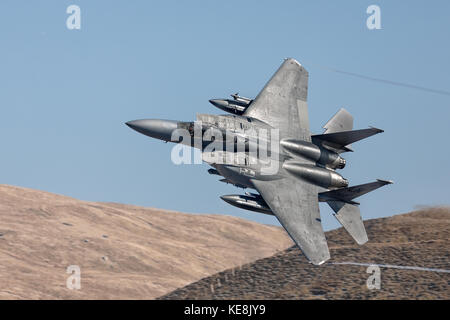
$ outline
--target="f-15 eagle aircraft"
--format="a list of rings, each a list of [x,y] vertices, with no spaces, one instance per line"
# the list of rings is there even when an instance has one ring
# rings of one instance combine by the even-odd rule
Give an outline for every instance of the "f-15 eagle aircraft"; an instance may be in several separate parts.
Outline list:
[[[311,263],[319,266],[331,257],[321,222],[318,202],[327,202],[334,212],[337,219],[359,245],[363,245],[368,239],[356,198],[392,182],[384,180],[348,187],[348,181],[335,171],[344,168],[346,162],[340,155],[345,152],[352,151],[350,144],[384,131],[376,128],[353,130],[353,117],[344,109],[340,109],[324,126],[324,134],[312,135],[310,131],[307,104],[308,72],[299,62],[290,58],[285,60],[255,99],[244,98],[235,93],[232,99],[214,99],[209,101],[215,106],[230,113],[226,115],[212,115],[198,114],[195,122],[149,119],[131,121],[126,123],[131,128],[145,135],[169,142],[179,143],[201,149],[203,160],[213,167],[207,172],[224,177],[221,181],[240,187],[255,189],[257,193],[227,195],[220,197],[232,205],[245,209],[275,216]],[[262,139],[258,132],[271,132]]]

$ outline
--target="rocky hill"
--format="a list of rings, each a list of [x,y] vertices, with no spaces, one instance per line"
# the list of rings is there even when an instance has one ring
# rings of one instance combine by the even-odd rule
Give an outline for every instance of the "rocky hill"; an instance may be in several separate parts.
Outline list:
[[[391,217],[365,221],[369,242],[359,247],[342,228],[326,233],[331,251],[331,260],[319,267],[309,264],[298,248],[294,247],[270,257],[245,265],[240,268],[233,268],[201,280],[162,297],[160,299],[446,299],[450,299],[450,208],[431,208]],[[380,289],[369,290],[367,284],[368,277],[376,275],[366,272],[369,264],[380,264]],[[370,285],[377,284],[371,280]]]
[[[263,225],[230,216],[189,214],[122,204],[88,202],[40,191],[4,185],[0,185],[0,299],[151,299],[220,271],[272,255],[291,246],[292,242],[281,228]],[[80,266],[81,275],[81,290],[69,290],[66,286],[67,268],[72,265]]]

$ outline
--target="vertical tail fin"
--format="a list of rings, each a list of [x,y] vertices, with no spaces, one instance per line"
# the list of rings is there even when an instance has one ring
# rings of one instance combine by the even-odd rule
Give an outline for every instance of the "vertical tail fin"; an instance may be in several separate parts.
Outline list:
[[[328,203],[335,213],[334,215],[336,218],[346,230],[359,245],[362,245],[368,241],[368,237],[361,216],[360,212],[360,208],[356,205],[351,204],[340,201],[328,201]]]
[[[313,143],[317,145],[322,146],[340,153],[345,152],[352,151],[351,144],[353,143],[371,136],[375,134],[383,132],[383,130],[373,128],[358,130],[353,130],[353,116],[348,111],[342,108],[322,127],[326,130],[321,134],[311,136]]]
[[[343,108],[342,108],[322,127],[326,130],[322,133],[327,134],[336,132],[347,131],[351,131],[353,128],[353,117],[348,111]]]
[[[352,200],[354,199],[383,186],[394,183],[392,181],[377,179],[377,181],[360,185],[333,190],[319,193],[319,201],[328,203],[335,213],[335,217],[358,244],[361,245],[368,241],[367,234],[362,219],[358,203]]]

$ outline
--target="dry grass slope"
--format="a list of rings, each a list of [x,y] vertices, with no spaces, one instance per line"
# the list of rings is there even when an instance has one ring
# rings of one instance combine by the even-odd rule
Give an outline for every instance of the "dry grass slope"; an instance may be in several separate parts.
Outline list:
[[[292,245],[291,241],[281,228],[264,225],[229,216],[188,214],[121,204],[88,202],[36,190],[0,185],[0,299],[151,299],[210,275],[235,266],[269,256]],[[81,269],[81,291],[66,289],[66,268],[70,265],[78,265]]]
[[[272,257],[259,260],[237,269],[230,269],[199,281],[160,298],[164,299],[338,299],[450,299],[450,273],[439,273],[428,271],[405,270],[381,268],[381,290],[368,290],[366,282],[370,274],[366,273],[368,267],[349,265],[336,265],[335,262],[350,262],[386,264],[444,269],[450,269],[450,208],[433,208],[386,218],[365,221],[370,241],[362,247],[358,246],[342,228],[328,232],[327,237],[330,246],[332,259],[324,265],[317,267],[309,264],[299,250],[293,247]]]

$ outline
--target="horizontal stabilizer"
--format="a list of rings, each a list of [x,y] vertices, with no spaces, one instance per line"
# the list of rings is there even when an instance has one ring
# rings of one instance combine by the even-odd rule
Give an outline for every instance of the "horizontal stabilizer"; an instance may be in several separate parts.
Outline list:
[[[369,183],[338,189],[319,193],[319,201],[323,202],[328,201],[338,200],[344,202],[352,204],[358,204],[357,202],[351,201],[354,199],[388,184],[392,184],[392,181],[377,179],[377,181]]]
[[[339,132],[329,133],[318,135],[312,135],[312,141],[317,145],[323,145],[330,148],[334,149],[339,152],[353,151],[347,146],[353,143],[379,133],[384,132],[383,130],[375,128],[367,128],[369,129],[364,129],[348,131],[343,131]]]
[[[361,245],[367,242],[368,238],[363,221],[362,220],[359,207],[355,205],[350,204],[339,201],[328,201],[328,203],[335,213],[334,215],[336,218],[346,230],[359,245]]]
[[[346,110],[342,108],[322,127],[325,129],[324,134],[335,133],[333,132],[349,131],[353,129],[353,118],[351,114]]]

